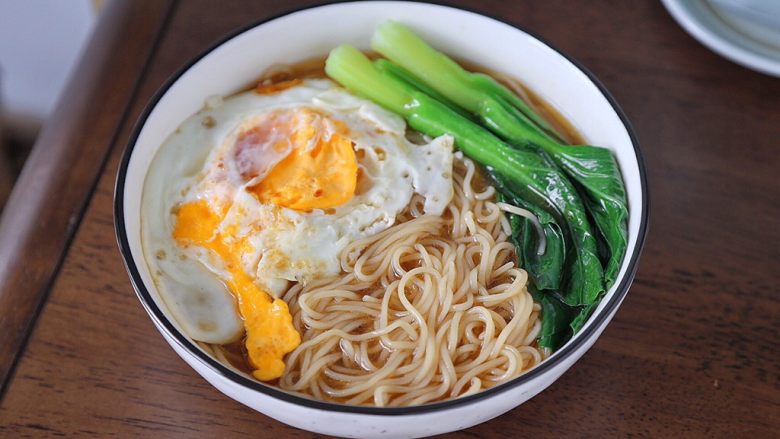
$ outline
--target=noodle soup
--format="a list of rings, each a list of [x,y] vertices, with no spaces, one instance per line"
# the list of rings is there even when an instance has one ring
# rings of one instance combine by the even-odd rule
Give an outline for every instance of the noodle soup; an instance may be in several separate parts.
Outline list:
[[[604,293],[604,283],[594,297],[592,281],[575,272],[557,273],[560,286],[547,290],[545,272],[539,273],[539,262],[559,249],[560,265],[591,266],[597,277],[608,267],[612,242],[595,232],[600,216],[572,197],[587,196],[587,184],[566,181],[553,153],[490,136],[511,159],[515,151],[536,161],[572,195],[566,200],[584,211],[577,219],[560,206],[516,195],[526,193],[491,163],[481,163],[461,131],[428,132],[412,128],[416,117],[342,86],[324,73],[325,60],[315,59],[293,66],[277,66],[262,76],[252,88],[230,97],[212,97],[164,142],[153,161],[146,179],[142,210],[143,249],[157,289],[179,325],[212,356],[258,380],[307,398],[349,405],[387,407],[418,405],[471,395],[509,381],[537,366],[584,323]],[[512,78],[473,67],[493,77],[535,117],[522,117],[561,145],[584,144],[582,138],[556,110]],[[431,108],[463,124],[477,123],[477,118],[443,96]],[[437,97],[437,91],[419,83],[420,89]],[[568,291],[579,280],[580,296]],[[546,197],[532,186],[527,193]]]
[[[420,404],[472,393],[504,382],[531,368],[549,355],[549,350],[539,347],[536,340],[541,322],[540,307],[526,294],[520,294],[526,287],[527,275],[518,267],[514,247],[507,239],[508,224],[496,203],[495,190],[472,161],[456,153],[453,169],[454,197],[441,217],[425,217],[418,194],[399,216],[397,224],[383,233],[355,243],[343,256],[341,263],[345,269],[336,278],[305,286],[298,284],[290,288],[282,298],[290,307],[296,329],[302,336],[302,345],[287,356],[288,373],[270,383],[288,391],[319,399],[354,405],[371,404],[386,406]],[[258,84],[268,85],[303,79],[324,78],[324,59],[319,58],[288,66],[275,66],[259,78]],[[513,79],[501,76],[502,83],[517,91],[558,126],[567,138],[579,143],[580,135],[557,111]],[[228,344],[202,344],[213,356],[250,375],[253,369],[243,338]],[[386,370],[393,370],[385,379],[361,392],[355,391]],[[488,343],[501,355],[488,361],[478,357]],[[433,365],[431,356],[452,366],[445,378]],[[324,362],[322,373],[305,375],[301,373],[310,363]],[[418,320],[399,330],[405,318],[416,313],[427,318],[421,324]],[[474,332],[483,327],[492,327],[485,342]],[[437,349],[427,349],[420,341],[432,335]],[[374,396],[374,390],[389,382],[393,388]],[[485,291],[497,300],[489,303],[478,298]],[[470,285],[472,272],[476,273],[476,289]],[[471,64],[471,69],[497,75]]]

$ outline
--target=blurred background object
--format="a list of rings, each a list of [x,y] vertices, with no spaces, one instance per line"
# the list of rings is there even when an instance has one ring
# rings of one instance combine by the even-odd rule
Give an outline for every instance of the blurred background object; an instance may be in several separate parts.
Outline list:
[[[53,109],[83,46],[89,37],[103,2],[92,0],[5,0],[0,2],[0,212],[12,188],[13,182],[20,171],[41,127]]]
[[[675,20],[693,37],[713,51],[730,60],[751,69],[770,75],[780,77],[780,0],[661,0]]]
[[[10,161],[8,159],[4,149],[0,149],[0,213],[1,211],[6,199],[7,199],[13,184],[13,172],[10,165]],[[5,144],[2,121],[0,119],[0,148],[4,147]]]

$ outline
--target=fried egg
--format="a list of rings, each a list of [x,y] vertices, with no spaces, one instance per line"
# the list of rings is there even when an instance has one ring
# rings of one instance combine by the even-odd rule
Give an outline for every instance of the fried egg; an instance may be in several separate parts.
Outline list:
[[[453,139],[446,135],[418,145],[406,140],[406,124],[401,118],[336,86],[329,80],[301,80],[261,87],[224,99],[210,98],[203,109],[183,122],[164,143],[153,160],[145,182],[142,217],[144,249],[161,296],[177,323],[193,339],[218,345],[236,340],[243,334],[256,379],[276,379],[284,370],[283,357],[301,342],[285,302],[279,298],[293,282],[306,282],[340,274],[340,254],[349,243],[390,228],[416,192],[423,197],[425,214],[440,215],[452,197]]]

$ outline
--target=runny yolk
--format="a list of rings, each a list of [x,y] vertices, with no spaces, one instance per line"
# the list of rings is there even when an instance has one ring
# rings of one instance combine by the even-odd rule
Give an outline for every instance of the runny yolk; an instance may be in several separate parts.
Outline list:
[[[261,202],[302,211],[314,209],[328,209],[344,204],[354,196],[357,180],[358,166],[352,142],[345,135],[346,129],[342,123],[331,120],[309,109],[296,110],[289,124],[276,129],[289,131],[287,138],[292,146],[292,151],[269,172],[262,181],[249,189]],[[326,124],[336,128],[328,131]]]
[[[214,212],[203,199],[181,205],[176,214],[176,222],[173,235],[179,245],[195,245],[211,250],[221,258],[231,278],[225,280],[227,285],[236,298],[246,331],[246,346],[249,358],[255,368],[254,377],[262,381],[269,381],[281,376],[285,368],[283,356],[295,349],[300,343],[300,335],[293,326],[287,304],[281,299],[274,299],[254,283],[252,279],[241,267],[240,258],[247,243],[245,239],[236,240],[231,237],[231,230],[218,231],[218,227],[224,216]]]

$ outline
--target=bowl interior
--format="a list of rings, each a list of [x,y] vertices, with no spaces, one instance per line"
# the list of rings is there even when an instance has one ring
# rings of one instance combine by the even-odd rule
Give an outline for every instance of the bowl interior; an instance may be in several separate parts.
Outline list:
[[[131,139],[118,182],[117,211],[122,217],[118,224],[118,232],[124,255],[137,289],[146,291],[161,314],[150,313],[155,319],[166,318],[173,328],[180,329],[166,309],[153,283],[141,246],[140,218],[143,183],[150,163],[159,147],[181,122],[201,108],[208,97],[215,95],[228,96],[252,84],[264,70],[276,64],[291,63],[325,55],[338,44],[347,42],[366,50],[375,27],[384,20],[395,19],[408,25],[436,47],[446,52],[518,79],[548,102],[576,127],[589,143],[610,148],[615,154],[622,170],[630,205],[628,250],[617,281],[604,298],[587,325],[592,326],[613,299],[622,300],[629,283],[624,280],[633,268],[630,263],[638,257],[638,238],[644,234],[645,198],[640,160],[629,130],[611,101],[587,75],[565,57],[541,41],[514,27],[487,17],[457,9],[427,4],[400,2],[357,2],[331,5],[307,9],[277,18],[248,29],[207,52],[162,89],[140,121],[135,136]],[[177,334],[190,345],[185,348],[193,352],[199,349],[186,335]],[[335,30],[331,23],[350,23]],[[569,344],[588,332],[586,327]],[[144,303],[148,311],[152,303]]]

